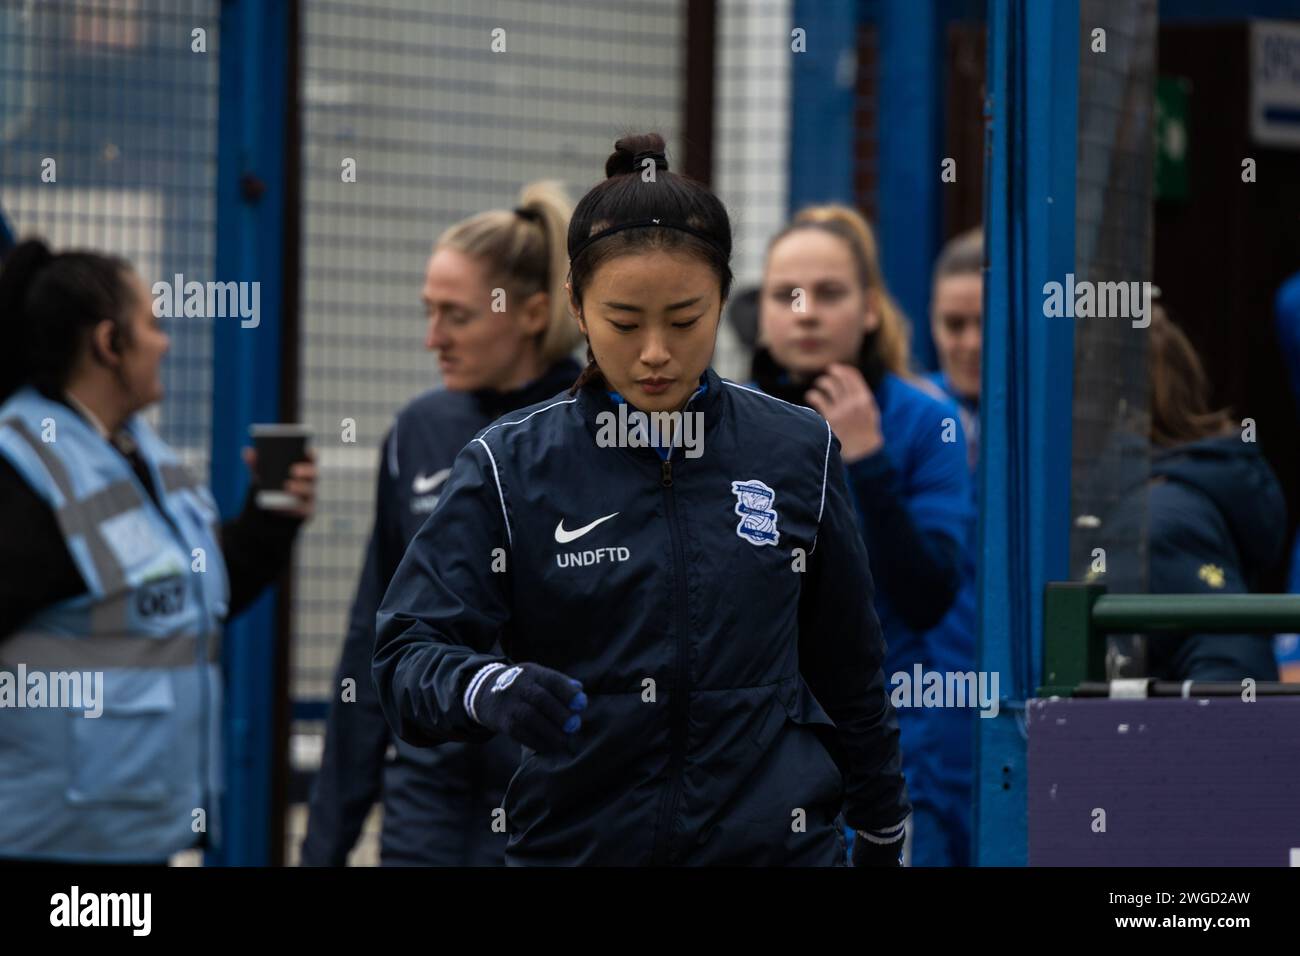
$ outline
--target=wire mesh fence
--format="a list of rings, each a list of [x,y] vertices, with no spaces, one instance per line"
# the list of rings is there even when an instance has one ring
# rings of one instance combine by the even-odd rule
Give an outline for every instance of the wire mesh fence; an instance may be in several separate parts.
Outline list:
[[[18,237],[41,236],[56,249],[89,248],[127,258],[148,284],[180,275],[208,280],[215,263],[216,119],[218,106],[219,4],[216,0],[46,0],[0,4],[0,207]],[[180,318],[165,321],[172,342],[162,372],[167,399],[148,414],[168,442],[202,473],[208,468],[211,425],[212,329],[208,319]]]
[[[1080,5],[1080,30],[1075,269],[1072,288],[1097,290],[1095,306],[1102,305],[1102,284],[1120,283],[1127,294],[1151,279],[1153,125],[1157,13],[1155,1],[1083,0]],[[1132,294],[1125,314],[1076,316],[1073,435],[1071,566],[1080,578],[1104,580],[1111,590],[1144,591],[1147,577],[1146,507],[1141,506],[1149,465],[1147,438],[1148,409],[1147,332]],[[1131,636],[1111,636],[1109,658],[1112,677],[1145,673],[1142,642]],[[1096,51],[1099,40],[1105,44],[1104,54]]]

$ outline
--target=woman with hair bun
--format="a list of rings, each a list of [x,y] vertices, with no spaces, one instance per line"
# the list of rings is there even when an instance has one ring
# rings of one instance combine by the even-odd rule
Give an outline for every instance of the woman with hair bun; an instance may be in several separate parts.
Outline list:
[[[382,444],[373,529],[357,587],[334,687],[354,681],[355,699],[331,701],[322,762],[313,793],[302,854],[303,865],[344,865],[375,800],[382,795],[381,861],[383,865],[501,865],[506,837],[492,817],[518,758],[518,747],[504,736],[484,743],[448,743],[436,748],[415,747],[390,735],[369,672],[375,641],[375,615],[402,555],[439,500],[457,453],[477,432],[509,410],[532,404],[568,386],[580,371],[571,354],[582,339],[567,313],[565,243],[572,203],[557,183],[542,181],[524,187],[515,208],[484,211],[448,227],[436,241],[426,268],[422,296],[428,320],[425,347],[437,354],[443,384],[417,397],[401,410]],[[393,760],[384,760],[390,743],[396,744]]]
[[[670,171],[661,136],[624,136],[606,162],[606,176],[577,203],[568,233],[570,307],[588,344],[588,364],[570,390],[506,416],[478,434],[458,455],[436,510],[409,546],[381,606],[373,666],[380,702],[395,733],[417,746],[506,735],[524,748],[501,805],[508,864],[705,865],[834,865],[845,861],[841,820],[858,831],[853,862],[897,866],[909,807],[900,767],[896,720],[880,671],[884,650],[871,602],[872,580],[843,475],[838,441],[817,414],[721,379],[709,366],[730,284],[731,227],[725,207],[706,187]]]
[[[253,602],[287,565],[296,529],[313,510],[316,468],[311,461],[295,463],[283,488],[297,503],[282,513],[260,509],[253,486],[240,517],[221,523],[212,495],[138,413],[163,398],[159,366],[170,344],[139,275],[122,259],[86,251],[53,252],[40,240],[27,240],[11,250],[0,269],[0,321],[7,333],[0,363],[0,626],[0,671],[33,679],[83,681],[82,710],[56,701],[6,708],[0,720],[0,862],[129,863],[165,864],[170,855],[207,841],[220,843],[221,741],[220,636],[225,621]],[[250,450],[244,457],[255,473],[257,460]],[[204,811],[205,827],[196,829],[197,811]]]

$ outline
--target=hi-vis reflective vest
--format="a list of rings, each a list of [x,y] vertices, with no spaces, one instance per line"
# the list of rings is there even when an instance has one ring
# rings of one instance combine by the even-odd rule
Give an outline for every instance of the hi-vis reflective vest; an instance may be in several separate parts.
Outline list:
[[[0,671],[47,683],[46,699],[37,707],[23,689],[0,710],[0,856],[93,861],[160,860],[195,843],[203,829],[217,842],[220,786],[220,627],[229,603],[229,584],[217,537],[218,512],[210,493],[183,468],[173,452],[138,415],[126,425],[147,465],[163,508],[156,506],[125,458],[73,410],[25,387],[0,406],[0,452],[51,506],[88,592],[41,610],[10,635],[0,636]],[[102,714],[92,717],[85,696],[101,674]],[[81,674],[82,701],[71,700],[75,674]]]

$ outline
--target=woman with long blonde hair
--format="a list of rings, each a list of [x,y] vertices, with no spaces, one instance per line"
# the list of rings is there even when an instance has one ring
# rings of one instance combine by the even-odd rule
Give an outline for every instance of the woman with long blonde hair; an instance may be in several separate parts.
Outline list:
[[[830,205],[804,209],[769,244],[760,300],[760,347],[754,358],[753,379],[765,392],[821,412],[842,444],[842,455],[878,590],[877,608],[889,650],[885,672],[894,676],[906,775],[914,806],[911,846],[913,864],[943,865],[968,863],[972,710],[952,707],[911,709],[921,693],[898,693],[924,673],[974,671],[974,636],[967,620],[949,613],[963,584],[963,552],[973,527],[965,442],[957,409],[911,373],[907,321],[885,284],[874,234],[862,215],[846,206]]]

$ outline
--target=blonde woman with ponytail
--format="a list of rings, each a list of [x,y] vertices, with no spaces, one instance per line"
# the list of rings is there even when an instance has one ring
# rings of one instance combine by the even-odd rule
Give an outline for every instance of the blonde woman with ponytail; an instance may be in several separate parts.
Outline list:
[[[793,403],[812,407],[828,421],[839,442],[877,590],[876,606],[889,650],[885,672],[919,684],[918,673],[974,671],[974,633],[968,617],[951,613],[967,572],[962,556],[974,527],[965,446],[958,410],[915,377],[910,370],[908,323],[884,282],[875,235],[862,215],[845,206],[828,205],[804,209],[769,245],[760,300],[760,347],[754,358],[753,378],[760,389]],[[921,687],[906,695],[892,678],[899,713],[905,772],[913,804],[912,864],[948,865],[968,863],[973,711],[963,706],[921,707]]]
[[[381,855],[383,865],[497,865],[502,862],[506,836],[492,828],[493,814],[518,759],[518,749],[503,737],[482,744],[452,743],[430,750],[391,737],[369,675],[377,609],[408,543],[433,511],[457,454],[477,432],[504,414],[569,388],[581,370],[571,355],[582,337],[568,312],[564,285],[568,268],[566,240],[572,206],[559,184],[543,180],[524,187],[514,208],[484,211],[449,227],[437,240],[427,266],[421,295],[428,320],[424,346],[436,354],[442,384],[411,401],[399,414],[383,444],[377,488],[375,521],[334,686],[355,680],[356,702],[334,702],[328,720],[324,757],[312,800],[302,859],[304,865],[343,865],[375,800],[382,794],[384,808]],[[397,746],[395,760],[384,763],[389,744]]]

